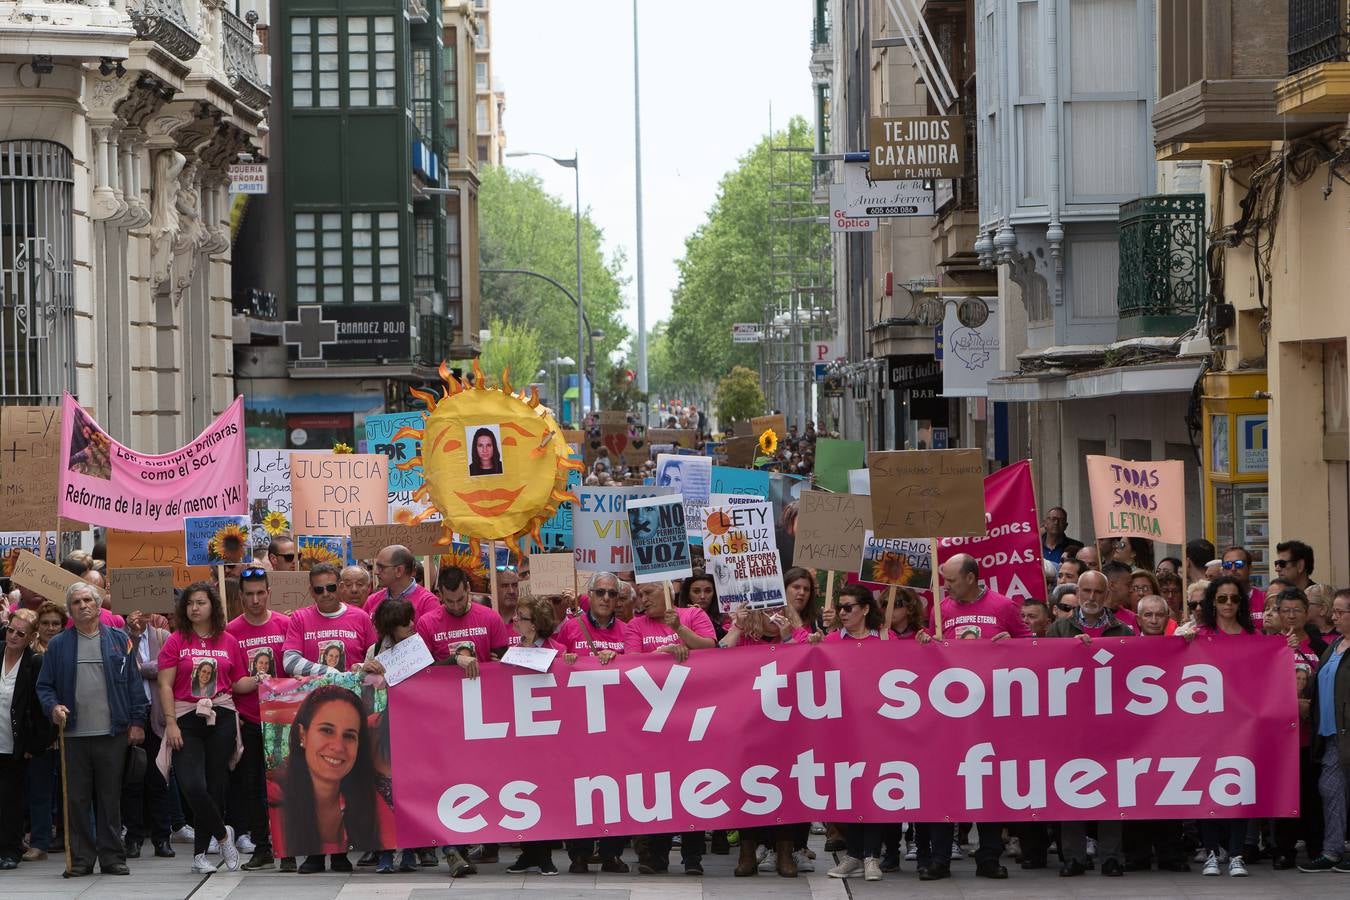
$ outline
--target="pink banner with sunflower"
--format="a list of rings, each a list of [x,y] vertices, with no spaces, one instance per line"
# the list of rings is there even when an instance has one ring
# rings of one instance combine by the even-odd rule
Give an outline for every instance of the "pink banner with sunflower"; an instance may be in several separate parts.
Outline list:
[[[248,512],[242,396],[237,399],[188,445],[164,454],[142,454],[114,441],[68,393],[62,400],[63,417],[60,464],[60,487],[57,500],[58,515],[85,523],[143,532],[178,531],[186,518],[200,516],[239,516]]]

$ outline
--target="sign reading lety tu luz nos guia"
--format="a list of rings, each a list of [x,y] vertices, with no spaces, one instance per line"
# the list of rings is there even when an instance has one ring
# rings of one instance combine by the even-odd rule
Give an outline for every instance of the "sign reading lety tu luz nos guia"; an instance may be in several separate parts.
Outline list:
[[[869,117],[868,129],[870,174],[874,181],[960,177],[964,174],[965,124],[960,116],[922,116],[893,118]]]

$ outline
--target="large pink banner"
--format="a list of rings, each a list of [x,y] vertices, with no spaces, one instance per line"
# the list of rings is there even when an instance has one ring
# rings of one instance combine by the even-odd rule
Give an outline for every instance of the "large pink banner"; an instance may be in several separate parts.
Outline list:
[[[184,516],[246,515],[248,507],[242,396],[238,398],[190,444],[169,453],[156,455],[139,453],[113,440],[67,393],[62,400],[63,419],[57,511],[60,516],[86,523],[142,532],[182,530]]]
[[[653,833],[811,821],[1028,821],[1289,816],[1298,813],[1298,735],[1293,670],[1283,638],[1256,636],[1224,639],[1136,638],[1083,642],[1067,639],[932,642],[868,640],[696,652],[682,666],[663,653],[619,658],[606,667],[588,659],[541,674],[485,663],[479,680],[466,680],[458,668],[430,668],[389,691],[396,822],[400,846]]]
[[[939,565],[957,553],[969,553],[979,562],[981,579],[989,589],[1020,602],[1027,599],[1045,599],[1046,593],[1039,525],[1029,461],[1021,461],[985,477],[984,482],[987,534],[982,538],[938,538]]]

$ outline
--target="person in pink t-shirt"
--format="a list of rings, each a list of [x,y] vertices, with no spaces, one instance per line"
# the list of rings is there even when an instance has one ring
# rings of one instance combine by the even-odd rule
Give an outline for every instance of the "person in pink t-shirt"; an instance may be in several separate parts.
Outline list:
[[[248,662],[235,637],[226,630],[224,608],[213,584],[204,581],[190,584],[175,602],[175,630],[162,645],[158,659],[158,686],[166,716],[164,742],[171,751],[178,783],[193,811],[195,830],[193,872],[208,874],[217,870],[206,855],[211,838],[217,839],[225,868],[233,872],[240,866],[233,827],[226,825],[222,816],[228,791],[230,762],[239,732],[231,695],[256,692],[257,680],[248,674]],[[203,712],[201,704],[209,706],[209,715]]]
[[[707,614],[697,607],[671,608],[666,597],[666,590],[659,582],[636,585],[637,596],[633,618],[626,624],[625,649],[627,653],[661,652],[673,654],[680,663],[686,661],[691,650],[716,647],[714,630]]]
[[[435,594],[415,581],[416,558],[404,545],[391,545],[382,549],[376,557],[374,564],[375,575],[381,587],[365,601],[365,611],[372,616],[379,605],[386,597],[399,597],[408,600],[413,606],[417,618],[434,611],[440,604]]]
[[[315,601],[314,605],[296,610],[291,616],[282,650],[282,664],[286,673],[295,676],[322,675],[348,671],[363,662],[367,648],[377,639],[369,615],[359,608],[347,605],[338,598],[338,571],[333,565],[321,564],[313,567],[308,573],[311,593]]]
[[[458,664],[471,679],[478,676],[480,661],[487,661],[509,648],[510,635],[500,616],[490,608],[471,602],[469,576],[456,566],[443,566],[438,573],[437,590],[440,602],[437,609],[417,619],[417,629],[435,660]]]
[[[598,572],[592,576],[588,590],[590,598],[589,610],[576,610],[574,614],[565,619],[558,630],[557,638],[564,647],[566,662],[571,663],[581,656],[593,654],[601,665],[607,664],[624,651],[625,625],[615,614],[615,608],[620,589],[618,577],[608,572]],[[602,853],[602,861],[611,858]]]

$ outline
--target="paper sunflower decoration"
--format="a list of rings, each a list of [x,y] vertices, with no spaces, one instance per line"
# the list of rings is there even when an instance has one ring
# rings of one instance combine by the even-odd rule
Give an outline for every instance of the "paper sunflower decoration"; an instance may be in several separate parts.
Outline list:
[[[288,532],[290,527],[290,524],[285,514],[276,510],[268,512],[263,519],[262,526],[267,533],[272,536],[276,536]]]
[[[778,444],[778,439],[776,434],[773,429],[769,428],[762,432],[759,438],[759,450],[766,456],[773,456],[777,450]]]
[[[208,552],[211,558],[220,560],[226,564],[242,562],[251,543],[248,529],[232,522],[220,528],[208,541]]]
[[[440,396],[413,388],[412,394],[425,402],[429,411],[422,428],[404,427],[391,439],[412,438],[421,443],[421,455],[397,467],[402,470],[422,469],[425,484],[414,494],[415,499],[429,501],[432,506],[417,515],[400,516],[400,520],[416,524],[438,510],[445,525],[440,544],[449,545],[453,532],[469,540],[472,554],[478,554],[480,541],[507,541],[514,547],[527,535],[542,545],[539,528],[553,516],[560,502],[578,501],[567,489],[568,470],[581,470],[584,464],[569,459],[570,450],[555,419],[539,403],[538,391],[514,393],[507,370],[501,374],[502,387],[490,387],[475,360],[472,379],[454,377],[443,362],[439,372],[445,386]]]
[[[453,566],[462,570],[473,582],[481,584],[487,582],[490,576],[482,554],[453,548],[440,555],[439,566]]]

